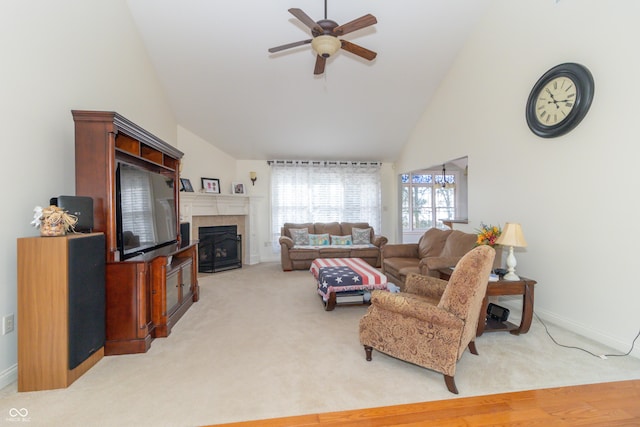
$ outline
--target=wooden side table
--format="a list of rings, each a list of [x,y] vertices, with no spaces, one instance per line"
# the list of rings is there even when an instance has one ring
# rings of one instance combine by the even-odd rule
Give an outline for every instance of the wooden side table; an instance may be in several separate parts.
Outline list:
[[[480,336],[485,332],[508,331],[515,335],[523,334],[528,332],[532,323],[534,299],[534,287],[537,281],[530,279],[521,276],[519,281],[508,281],[504,280],[492,281],[488,283],[487,290],[483,302],[477,329],[476,336]],[[509,322],[501,322],[487,318],[488,297],[493,296],[508,296],[511,295],[522,295],[523,300],[521,320],[519,326]],[[440,279],[449,280],[452,273],[452,269],[439,269]]]

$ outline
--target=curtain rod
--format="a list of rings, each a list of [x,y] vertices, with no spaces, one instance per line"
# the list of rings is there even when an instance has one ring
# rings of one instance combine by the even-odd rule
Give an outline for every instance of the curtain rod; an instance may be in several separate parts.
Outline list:
[[[351,161],[329,161],[307,160],[268,160],[267,164],[271,166],[274,165],[316,165],[320,166],[325,165],[347,165],[372,166],[381,166],[382,162]]]

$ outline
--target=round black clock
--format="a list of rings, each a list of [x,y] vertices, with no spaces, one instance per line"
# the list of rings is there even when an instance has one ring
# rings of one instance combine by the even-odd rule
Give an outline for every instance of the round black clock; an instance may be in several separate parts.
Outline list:
[[[589,70],[582,65],[575,63],[565,63],[556,66],[547,71],[535,84],[529,96],[526,106],[526,118],[528,126],[534,134],[544,138],[550,138],[560,136],[570,131],[580,123],[590,108],[594,93],[594,80]]]

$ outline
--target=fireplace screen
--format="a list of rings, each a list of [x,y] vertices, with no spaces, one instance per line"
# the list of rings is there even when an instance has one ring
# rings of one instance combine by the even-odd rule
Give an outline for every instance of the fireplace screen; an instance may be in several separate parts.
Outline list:
[[[199,241],[198,245],[199,255],[199,272],[205,273],[209,273],[238,268],[242,268],[242,245],[241,236],[237,234],[237,226],[233,225],[229,226],[221,226],[199,227],[198,232]]]

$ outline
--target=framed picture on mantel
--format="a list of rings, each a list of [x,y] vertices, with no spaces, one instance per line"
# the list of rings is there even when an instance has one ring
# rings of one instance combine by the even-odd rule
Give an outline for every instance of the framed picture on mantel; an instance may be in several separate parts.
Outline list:
[[[180,191],[189,192],[194,192],[194,190],[191,183],[189,179],[185,178],[180,178],[180,182],[181,186]]]
[[[236,195],[244,195],[245,193],[245,188],[243,183],[237,182],[233,182],[232,185],[232,193]]]
[[[202,188],[205,193],[212,193],[219,194],[220,192],[220,186],[219,179],[206,178],[202,177],[204,178],[201,178]]]

